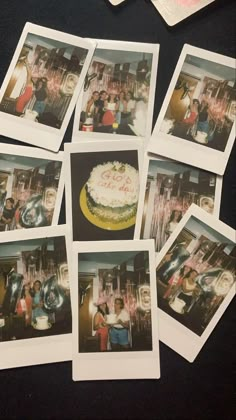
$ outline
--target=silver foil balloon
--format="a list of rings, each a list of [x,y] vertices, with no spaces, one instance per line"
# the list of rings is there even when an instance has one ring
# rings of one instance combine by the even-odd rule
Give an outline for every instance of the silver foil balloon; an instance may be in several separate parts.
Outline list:
[[[63,305],[64,299],[64,294],[62,290],[59,286],[55,274],[44,282],[42,289],[43,291],[43,298],[44,306],[47,311],[54,311],[58,309]]]
[[[27,228],[45,226],[47,225],[47,220],[45,216],[45,211],[43,206],[42,205],[42,196],[40,195],[33,195],[27,202],[23,208],[20,215],[20,223],[22,227]]]

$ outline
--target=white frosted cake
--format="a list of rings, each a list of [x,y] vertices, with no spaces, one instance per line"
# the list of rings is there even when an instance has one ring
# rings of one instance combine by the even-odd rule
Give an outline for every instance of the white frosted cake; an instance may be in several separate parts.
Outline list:
[[[116,161],[100,164],[94,167],[86,184],[87,200],[88,209],[101,220],[105,222],[119,223],[127,220],[136,215],[139,190],[139,182],[138,171],[130,165]]]
[[[182,314],[184,310],[184,308],[186,304],[183,300],[178,298],[179,297],[175,297],[175,299],[174,300],[169,302],[169,305],[174,311],[179,313]]]
[[[49,325],[48,324],[48,316],[43,316],[45,315],[37,317],[36,318],[36,322],[37,328],[42,330],[44,329],[48,329]]]

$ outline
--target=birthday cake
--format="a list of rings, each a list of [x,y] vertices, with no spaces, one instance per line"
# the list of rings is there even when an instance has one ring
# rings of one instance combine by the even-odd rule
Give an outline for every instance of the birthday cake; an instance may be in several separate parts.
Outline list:
[[[104,222],[120,223],[128,220],[136,215],[139,190],[139,182],[138,171],[129,164],[114,161],[101,164],[94,167],[86,184],[86,191],[87,205],[91,213]]]
[[[48,329],[49,327],[48,320],[48,316],[43,316],[45,315],[41,316],[40,316],[36,318],[36,324],[37,328],[41,330]]]

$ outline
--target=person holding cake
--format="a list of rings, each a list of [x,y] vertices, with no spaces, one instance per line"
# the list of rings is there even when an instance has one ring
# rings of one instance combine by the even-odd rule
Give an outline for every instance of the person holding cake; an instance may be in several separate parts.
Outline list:
[[[130,346],[129,343],[129,336],[130,318],[129,313],[125,310],[124,306],[124,302],[122,298],[116,298],[114,304],[115,319],[116,319],[114,323],[110,324],[109,336],[110,340],[111,348],[112,351],[117,351],[128,350]]]
[[[107,305],[106,298],[104,297],[99,297],[97,302],[94,304],[97,308],[97,312],[95,314],[93,321],[93,330],[97,331],[94,335],[100,338],[100,351],[107,351],[108,337],[108,326],[106,322],[106,318],[109,313],[108,307]]]

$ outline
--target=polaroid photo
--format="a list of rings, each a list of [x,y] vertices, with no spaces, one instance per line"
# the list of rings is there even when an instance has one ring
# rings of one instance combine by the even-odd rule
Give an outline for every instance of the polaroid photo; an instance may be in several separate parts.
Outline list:
[[[153,4],[166,22],[170,26],[176,25],[176,24],[190,16],[205,7],[211,3],[216,0],[151,0]]]
[[[190,362],[193,362],[196,357],[233,298],[235,294],[236,266],[236,231],[194,204],[193,203],[183,218],[156,258],[156,274],[158,301],[159,339]]]
[[[73,294],[77,299],[73,311],[73,380],[135,379],[158,379],[160,375],[160,369],[156,291],[155,260],[154,241],[150,240],[144,241],[124,241],[94,242],[79,244],[73,242],[73,277],[75,281],[73,285]]]
[[[107,40],[98,40],[94,40],[97,44],[84,84],[84,88],[80,93],[76,109],[73,131],[73,142],[79,141],[82,138],[90,137],[94,139],[120,139],[124,138],[131,139],[135,137],[139,137],[148,139],[151,134],[157,72],[159,48],[159,44],[152,44]]]
[[[222,185],[222,178],[213,173],[161,157],[158,157],[145,153],[140,190],[134,237],[137,239],[154,239],[156,252],[160,252],[165,243],[178,225],[179,222],[193,202],[209,213],[219,217]]]
[[[71,234],[74,241],[91,241],[118,240],[133,239],[139,195],[139,172],[142,165],[143,147],[143,143],[136,139],[131,141],[87,141],[71,144],[65,144],[65,173],[67,173],[66,182],[66,220],[72,231]]]
[[[96,43],[75,36],[29,23],[26,23],[0,91],[0,134],[43,148],[54,151],[58,151],[84,81]]]
[[[64,187],[63,152],[54,153],[29,147],[20,147],[8,144],[2,144],[0,155],[0,233],[13,230],[24,229],[54,225],[58,223]]]
[[[169,87],[148,147],[148,151],[204,169],[223,176],[235,137],[236,98],[235,93],[235,60],[231,58],[191,46],[186,44],[183,49]]]
[[[68,239],[67,227],[63,225],[26,230],[22,230],[17,233],[17,241],[15,231],[7,232],[0,236],[0,369],[72,360],[72,321],[70,291],[70,279],[67,254],[70,246]]]

